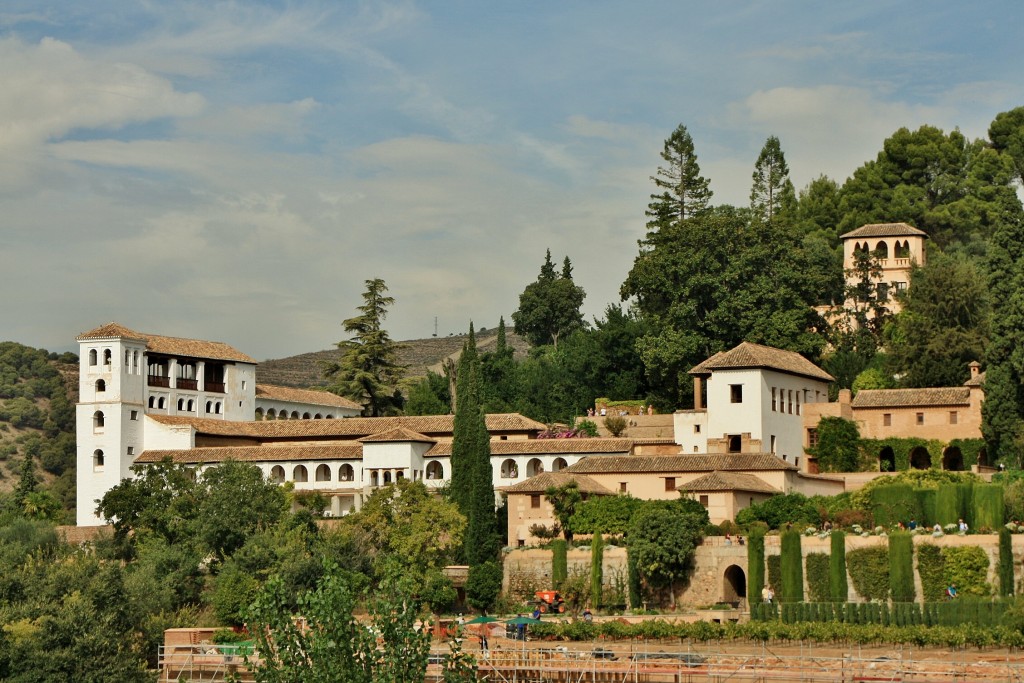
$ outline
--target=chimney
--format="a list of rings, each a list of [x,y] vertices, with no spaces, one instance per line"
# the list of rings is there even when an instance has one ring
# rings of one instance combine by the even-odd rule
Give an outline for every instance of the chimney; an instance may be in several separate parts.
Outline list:
[[[968,365],[970,371],[970,375],[971,379],[976,378],[979,374],[981,365],[976,361],[971,361]]]
[[[838,396],[838,402],[842,405],[849,405],[852,401],[852,393],[850,389],[840,389]]]

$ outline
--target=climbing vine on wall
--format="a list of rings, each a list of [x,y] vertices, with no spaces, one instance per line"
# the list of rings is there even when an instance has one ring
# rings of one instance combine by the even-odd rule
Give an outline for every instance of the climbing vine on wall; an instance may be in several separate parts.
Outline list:
[[[888,439],[861,439],[860,444],[862,455],[862,461],[877,463],[879,455],[885,447],[889,447],[894,452],[895,471],[902,471],[910,469],[910,454],[916,447],[924,447],[929,454],[931,462],[931,469],[941,469],[943,452],[946,447],[946,443],[939,440],[928,440],[917,438],[890,438]]]
[[[889,556],[888,549],[883,546],[857,549],[847,553],[847,565],[850,578],[857,593],[865,600],[877,600],[884,601],[888,600],[890,591],[889,574]]]

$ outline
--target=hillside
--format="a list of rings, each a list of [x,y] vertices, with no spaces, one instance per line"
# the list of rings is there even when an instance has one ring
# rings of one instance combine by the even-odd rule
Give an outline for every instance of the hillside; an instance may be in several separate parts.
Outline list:
[[[259,382],[301,388],[323,385],[322,367],[326,363],[337,359],[340,353],[336,348],[277,359],[266,360],[260,363],[257,372]],[[405,378],[423,377],[428,369],[440,373],[443,360],[448,357],[457,358],[466,340],[468,335],[451,335],[453,336],[400,341],[399,362],[407,367]],[[497,341],[496,328],[490,329],[486,328],[477,334],[478,348],[483,352],[493,350]],[[517,358],[525,357],[529,345],[523,339],[512,333],[507,333],[507,343],[515,350]]]

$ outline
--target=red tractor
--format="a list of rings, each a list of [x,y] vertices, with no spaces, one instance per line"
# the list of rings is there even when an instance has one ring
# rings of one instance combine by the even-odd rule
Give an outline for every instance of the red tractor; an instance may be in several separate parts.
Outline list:
[[[537,600],[537,607],[541,613],[545,613],[549,612],[556,613],[564,613],[566,608],[564,600],[558,591],[550,590],[538,591],[534,594]]]

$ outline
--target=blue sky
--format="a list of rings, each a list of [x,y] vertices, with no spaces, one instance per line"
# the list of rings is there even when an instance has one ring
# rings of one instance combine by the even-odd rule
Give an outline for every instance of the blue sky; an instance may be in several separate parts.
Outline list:
[[[396,300],[387,325],[397,339],[430,336],[436,315],[441,335],[510,318],[524,286],[535,278],[547,247],[558,262],[568,253],[592,316],[614,301],[635,256],[662,142],[680,122],[689,128],[716,202],[746,204],[754,160],[768,135],[779,135],[798,189],[822,173],[842,182],[898,128],[931,124],[981,138],[995,114],[1024,104],[1022,14],[1019,3],[605,2],[60,2],[6,0],[0,7],[0,286],[5,295],[0,338],[52,349],[68,348],[78,333],[112,320],[142,331],[225,341],[261,360],[325,348],[344,336],[339,321],[354,314],[366,278],[383,277]]]

